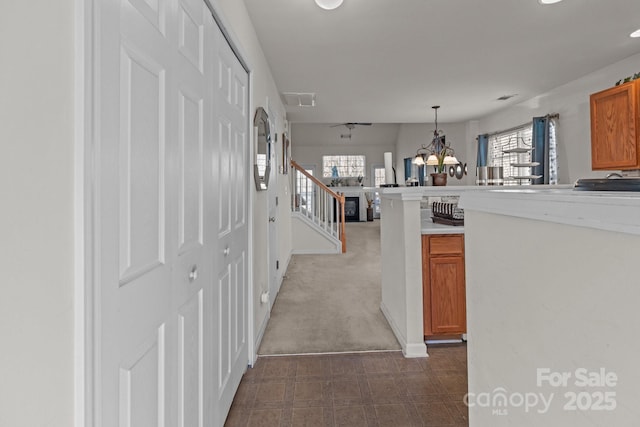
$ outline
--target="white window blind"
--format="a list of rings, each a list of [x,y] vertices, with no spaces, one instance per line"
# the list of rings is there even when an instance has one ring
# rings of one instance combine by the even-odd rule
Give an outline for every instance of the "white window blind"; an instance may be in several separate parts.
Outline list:
[[[336,169],[339,177],[359,177],[365,175],[365,168],[366,164],[364,155],[328,155],[323,157],[323,177],[332,177],[333,176],[334,167]]]
[[[385,169],[382,167],[380,168],[375,168],[374,173],[374,185],[375,187],[379,187],[384,184],[386,183]]]
[[[525,165],[531,161],[532,133],[532,124],[527,124],[502,132],[494,134],[489,136],[488,146],[488,166],[503,166],[504,185],[515,185],[519,184],[526,185],[531,183],[530,179],[523,178],[531,175],[531,167],[517,165]],[[523,152],[505,153],[505,151],[518,149]]]

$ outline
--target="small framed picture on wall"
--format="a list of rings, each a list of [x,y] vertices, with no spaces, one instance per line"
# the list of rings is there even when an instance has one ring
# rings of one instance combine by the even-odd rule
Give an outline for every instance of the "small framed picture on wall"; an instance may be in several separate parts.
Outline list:
[[[286,134],[287,133],[283,133],[282,138],[282,156],[283,154],[282,160],[283,158],[282,165],[282,173],[284,174],[288,174],[289,164],[289,148],[290,142]]]

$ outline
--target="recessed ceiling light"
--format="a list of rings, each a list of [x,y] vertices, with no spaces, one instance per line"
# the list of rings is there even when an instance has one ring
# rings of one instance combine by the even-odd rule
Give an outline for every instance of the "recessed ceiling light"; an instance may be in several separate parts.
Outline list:
[[[315,0],[315,3],[320,7],[326,10],[332,10],[338,8],[343,2],[343,0]]]
[[[563,0],[538,0],[540,4],[552,4],[557,3]]]
[[[639,29],[635,31],[630,34],[630,37],[635,38],[639,38],[640,36],[640,29]]]

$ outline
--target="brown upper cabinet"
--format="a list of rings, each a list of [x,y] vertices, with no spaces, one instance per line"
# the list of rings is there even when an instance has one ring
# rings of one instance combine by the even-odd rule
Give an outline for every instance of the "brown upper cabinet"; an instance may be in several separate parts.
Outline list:
[[[638,103],[640,99],[640,80],[636,80],[590,95],[592,170],[627,170],[640,169],[640,150],[639,131],[640,107]]]

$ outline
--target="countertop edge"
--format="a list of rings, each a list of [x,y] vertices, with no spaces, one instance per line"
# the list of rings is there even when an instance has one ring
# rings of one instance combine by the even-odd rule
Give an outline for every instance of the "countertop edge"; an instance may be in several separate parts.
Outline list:
[[[544,189],[540,190],[532,189],[523,189],[515,190],[503,189],[486,192],[466,192],[461,195],[459,206],[468,211],[476,211],[590,228],[631,234],[640,235],[640,194],[636,193],[604,192],[579,192],[566,189]]]

